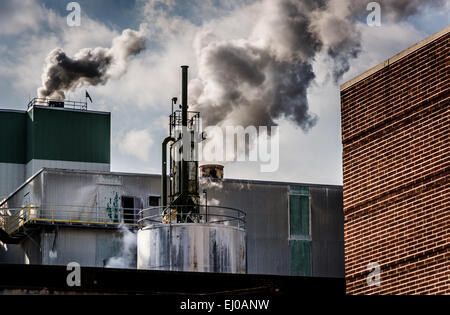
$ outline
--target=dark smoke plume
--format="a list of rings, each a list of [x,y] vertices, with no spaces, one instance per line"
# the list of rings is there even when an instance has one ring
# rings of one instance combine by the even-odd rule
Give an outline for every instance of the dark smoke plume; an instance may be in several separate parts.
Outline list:
[[[274,120],[284,117],[294,122],[306,132],[317,122],[317,117],[309,111],[307,91],[316,77],[311,66],[319,53],[326,54],[331,62],[330,74],[336,84],[349,69],[351,59],[357,57],[361,49],[361,40],[357,23],[365,23],[369,11],[365,8],[370,1],[362,0],[264,0],[262,4],[262,12],[249,37],[238,40],[222,40],[215,37],[210,31],[198,34],[195,46],[198,60],[198,77],[190,82],[191,103],[195,110],[201,111],[206,125],[219,125],[233,124],[262,126],[275,125]],[[421,6],[428,5],[438,7],[444,4],[444,0],[380,0],[382,21],[399,21],[411,15],[416,14]]]
[[[82,49],[72,58],[68,56],[61,48],[57,48],[50,52],[46,59],[46,64],[42,77],[42,82],[43,86],[38,89],[38,96],[42,98],[47,98],[57,100],[64,100],[66,91],[71,90],[86,85],[92,85],[105,84],[109,78],[118,78],[126,72],[129,58],[130,57],[139,53],[145,48],[145,41],[143,27],[140,31],[136,31],[128,29],[124,30],[121,35],[113,39],[111,48],[106,48],[98,47],[93,49],[89,48]]]

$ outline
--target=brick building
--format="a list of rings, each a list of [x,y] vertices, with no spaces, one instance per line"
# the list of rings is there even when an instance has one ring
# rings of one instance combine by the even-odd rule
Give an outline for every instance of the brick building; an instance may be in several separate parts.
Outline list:
[[[450,65],[449,50],[450,26],[446,28],[342,85],[341,96],[344,188],[346,294],[450,294],[450,186],[449,182],[450,164]],[[380,285],[369,285],[368,279],[376,269],[368,269],[368,263],[377,262],[380,268]]]

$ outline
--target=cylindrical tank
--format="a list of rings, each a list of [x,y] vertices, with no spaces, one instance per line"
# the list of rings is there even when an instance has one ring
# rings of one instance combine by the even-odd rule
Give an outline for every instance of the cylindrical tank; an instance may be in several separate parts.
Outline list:
[[[174,214],[170,216],[161,216],[161,220],[156,216],[144,216],[141,226],[137,234],[137,263],[138,269],[157,270],[188,271],[228,273],[246,273],[246,241],[245,214],[238,210],[213,206],[213,207],[204,208],[195,214],[192,223],[180,222],[180,214]],[[238,211],[236,216],[231,215],[230,210]]]

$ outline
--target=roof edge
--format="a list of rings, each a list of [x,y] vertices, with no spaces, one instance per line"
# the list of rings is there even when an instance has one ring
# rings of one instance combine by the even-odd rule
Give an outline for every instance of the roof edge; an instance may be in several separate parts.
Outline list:
[[[27,112],[31,111],[34,108],[48,110],[55,110],[72,112],[83,113],[96,114],[107,115],[111,115],[111,112],[102,111],[92,110],[84,110],[69,108],[63,108],[53,107],[38,105],[33,105],[32,107],[28,108]]]
[[[382,69],[387,66],[401,59],[417,50],[450,32],[450,25],[428,37],[408,48],[404,50],[390,58],[382,62],[376,66],[368,70],[348,81],[344,83],[340,86],[340,92],[348,88],[358,82],[366,78]]]

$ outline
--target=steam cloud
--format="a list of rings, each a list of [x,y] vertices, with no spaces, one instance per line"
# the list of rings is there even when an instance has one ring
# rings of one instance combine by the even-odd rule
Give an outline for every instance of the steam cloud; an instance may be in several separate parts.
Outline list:
[[[137,238],[136,234],[129,230],[125,225],[120,225],[120,231],[122,235],[121,240],[121,247],[119,255],[114,257],[111,257],[106,264],[105,267],[110,268],[136,268],[136,254]]]
[[[46,59],[46,63],[42,77],[42,86],[37,90],[39,98],[46,98],[63,101],[65,97],[65,92],[86,85],[92,85],[105,84],[109,78],[117,78],[121,76],[126,72],[129,58],[141,52],[145,47],[144,29],[142,25],[140,30],[136,31],[129,29],[124,30],[121,35],[113,39],[111,48],[106,48],[98,47],[93,49],[89,48],[82,49],[71,58],[59,47],[50,52]]]
[[[366,22],[366,17],[370,12],[366,10],[367,0],[264,0],[262,13],[255,25],[249,38],[237,40],[223,40],[215,37],[212,32],[204,31],[197,36],[195,47],[198,60],[198,77],[190,82],[191,103],[194,109],[202,112],[205,125],[223,125],[230,121],[234,124],[262,126],[275,125],[274,120],[284,117],[294,122],[306,132],[317,122],[317,117],[309,111],[307,92],[315,77],[311,64],[320,52],[328,56],[331,63],[330,75],[336,83],[349,68],[349,61],[357,56],[361,49],[360,39],[357,24]],[[382,9],[382,20],[398,21],[416,13],[421,5],[444,6],[444,0],[385,0],[379,2]]]

